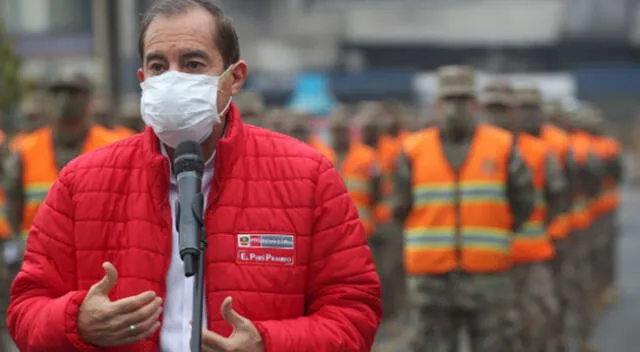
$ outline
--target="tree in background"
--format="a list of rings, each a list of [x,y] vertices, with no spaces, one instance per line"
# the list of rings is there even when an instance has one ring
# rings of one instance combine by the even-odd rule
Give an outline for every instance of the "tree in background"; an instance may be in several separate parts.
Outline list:
[[[10,115],[15,107],[19,104],[23,88],[22,82],[20,78],[20,73],[21,61],[19,57],[15,55],[13,48],[13,44],[9,39],[6,34],[4,23],[0,22],[0,112],[5,117]],[[8,122],[5,118],[0,124],[5,128]]]

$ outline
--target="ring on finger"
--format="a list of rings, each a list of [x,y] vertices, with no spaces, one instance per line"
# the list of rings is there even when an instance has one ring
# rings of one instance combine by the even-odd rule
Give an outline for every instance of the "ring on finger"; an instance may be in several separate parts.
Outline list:
[[[133,324],[129,326],[129,330],[133,333],[136,331],[136,327],[135,324]]]

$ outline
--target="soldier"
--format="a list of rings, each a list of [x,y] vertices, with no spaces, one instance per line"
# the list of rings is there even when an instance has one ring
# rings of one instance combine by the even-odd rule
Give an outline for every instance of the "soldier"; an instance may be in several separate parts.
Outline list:
[[[566,117],[566,113],[560,104],[553,104],[545,107],[545,116],[547,120],[541,127],[541,137],[555,153],[561,164],[563,174],[567,183],[562,196],[560,209],[554,220],[549,223],[548,231],[554,242],[556,250],[556,257],[553,263],[555,283],[558,292],[560,320],[562,324],[559,328],[559,351],[567,350],[570,336],[567,328],[571,318],[572,311],[572,304],[577,296],[576,289],[580,284],[576,282],[578,269],[572,255],[572,251],[576,248],[574,239],[571,235],[572,227],[570,215],[572,198],[571,188],[569,184],[569,172],[567,163],[570,152],[569,136],[565,130],[569,125]]]
[[[259,126],[264,126],[264,117],[265,105],[262,96],[256,93],[252,92],[242,92],[234,99],[242,117],[244,122],[254,125]]]
[[[110,131],[121,139],[126,138],[135,134],[135,131],[126,127],[116,123],[116,115],[112,107],[114,102],[106,95],[95,95],[92,105],[92,112],[93,118],[96,124],[101,126]]]
[[[383,133],[379,138],[377,152],[382,174],[381,185],[381,200],[376,207],[376,214],[377,232],[389,240],[388,253],[392,258],[386,259],[387,268],[383,271],[389,272],[389,289],[387,289],[386,300],[383,299],[383,305],[387,305],[384,314],[385,318],[392,318],[401,312],[406,303],[406,277],[403,264],[402,255],[403,249],[402,226],[394,221],[392,210],[392,204],[394,181],[399,156],[402,150],[402,143],[409,135],[408,125],[412,122],[399,102],[389,101],[383,103]]]
[[[392,221],[390,206],[384,200],[390,201],[392,190],[383,187],[393,187],[393,172],[390,159],[392,156],[384,154],[382,148],[382,135],[384,131],[386,115],[383,105],[377,102],[366,102],[361,105],[355,117],[356,122],[361,131],[362,143],[375,151],[377,163],[380,167],[380,178],[371,179],[372,187],[375,191],[374,199],[377,199],[374,216],[376,225],[374,233],[369,242],[379,275],[381,280],[384,318],[390,321],[397,313],[397,306],[402,298],[395,295],[404,294],[401,287],[404,286],[404,279],[402,261],[402,238],[400,230]],[[385,165],[381,164],[386,161]]]
[[[518,317],[510,323],[516,333],[509,342],[513,351],[556,351],[560,342],[558,334],[562,325],[559,314],[557,292],[550,262],[556,257],[555,248],[547,226],[560,211],[563,192],[566,187],[566,181],[554,153],[544,141],[539,138],[542,122],[539,92],[535,89],[519,89],[515,95],[508,82],[497,80],[489,84],[485,89],[485,104],[486,116],[490,122],[513,133],[525,162],[532,172],[536,199],[534,211],[529,219],[515,235],[512,245],[512,259],[515,266],[512,270],[512,277],[516,292],[515,306],[509,317]]]
[[[91,124],[90,111],[92,88],[90,81],[82,75],[65,75],[56,79],[49,87],[51,102],[49,112],[51,119],[51,125],[35,131],[23,139],[19,147],[8,156],[4,163],[5,176],[3,182],[7,200],[7,217],[12,233],[11,245],[21,253],[25,239],[35,215],[48,190],[57,178],[59,171],[69,162],[82,153],[90,151],[116,141],[118,137],[102,127]],[[18,261],[12,269],[14,273],[20,268]]]
[[[118,111],[118,116],[119,124],[124,127],[129,129],[135,133],[139,133],[143,131],[145,127],[144,121],[142,120],[140,112],[140,98],[135,96],[130,96],[132,97],[127,97],[122,101]]]
[[[348,191],[356,205],[360,219],[364,227],[366,236],[370,239],[375,229],[374,208],[379,199],[380,170],[376,158],[376,153],[374,149],[360,142],[351,140],[351,127],[350,122],[344,109],[338,109],[329,118],[329,127],[332,138],[331,149],[327,151],[325,155],[335,166],[341,175]]]
[[[614,254],[616,231],[615,211],[619,202],[617,191],[617,186],[621,177],[622,165],[620,144],[614,139],[605,135],[605,121],[602,112],[597,109],[593,109],[588,117],[588,131],[593,137],[595,145],[595,152],[602,163],[603,171],[600,193],[593,203],[592,211],[597,217],[594,226],[595,233],[593,259],[593,273],[599,305],[603,306],[612,302],[616,295],[616,291],[613,285],[614,263]]]
[[[526,166],[511,134],[501,129],[475,122],[477,109],[474,72],[468,67],[451,66],[438,69],[438,93],[437,114],[439,125],[414,134],[405,141],[403,153],[399,160],[395,186],[394,215],[399,223],[405,223],[405,268],[417,283],[416,307],[420,317],[418,333],[412,343],[412,351],[458,351],[458,331],[466,326],[470,336],[472,352],[493,352],[507,351],[503,337],[505,311],[512,305],[513,290],[509,273],[511,265],[511,233],[516,231],[526,222],[533,210],[534,192],[531,173]]]
[[[593,322],[595,295],[592,277],[592,269],[591,256],[594,239],[592,232],[593,217],[589,209],[589,205],[599,192],[603,169],[601,164],[595,153],[593,140],[587,131],[588,127],[589,106],[584,104],[577,111],[571,114],[570,141],[571,148],[567,162],[569,174],[569,183],[572,189],[572,203],[571,218],[574,240],[574,265],[578,270],[576,274],[577,296],[574,300],[576,304],[578,338],[584,351],[592,351],[596,349],[591,342]]]

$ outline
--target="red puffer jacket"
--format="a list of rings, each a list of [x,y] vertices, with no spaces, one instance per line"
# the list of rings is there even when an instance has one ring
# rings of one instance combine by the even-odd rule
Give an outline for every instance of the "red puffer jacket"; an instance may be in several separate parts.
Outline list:
[[[263,338],[267,352],[302,351],[369,351],[381,317],[379,282],[357,213],[338,174],[329,162],[311,147],[288,137],[242,123],[237,108],[233,107],[228,118],[227,136],[218,142],[214,178],[205,217],[208,246],[206,254],[206,304],[209,328],[227,336],[232,328],[220,317],[220,306],[225,296],[233,296],[234,309],[254,322]],[[21,351],[159,351],[159,332],[137,344],[118,348],[100,349],[83,343],[78,333],[76,321],[79,307],[91,285],[103,278],[102,262],[111,261],[119,271],[119,280],[111,295],[113,301],[152,289],[164,298],[167,272],[171,255],[171,213],[168,199],[169,181],[169,162],[160,152],[157,138],[149,128],[145,132],[80,157],[64,169],[39,210],[29,235],[23,266],[12,287],[7,320],[10,331]],[[244,261],[242,234],[289,234],[294,236],[294,248],[290,250],[294,263]]]

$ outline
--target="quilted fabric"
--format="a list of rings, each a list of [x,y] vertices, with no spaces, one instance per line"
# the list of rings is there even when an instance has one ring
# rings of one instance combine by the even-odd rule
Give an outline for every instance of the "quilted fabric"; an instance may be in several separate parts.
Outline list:
[[[208,246],[206,254],[206,300],[209,328],[227,336],[232,328],[221,319],[220,306],[225,297],[232,296],[234,309],[254,322],[263,337],[267,352],[297,351],[369,351],[381,317],[379,282],[356,210],[338,174],[328,161],[311,147],[288,137],[242,123],[236,108],[232,106],[226,137],[219,142],[215,166],[216,171],[205,217]],[[149,128],[143,134],[134,136],[76,159],[63,171],[41,207],[30,231],[22,270],[13,284],[7,320],[10,331],[21,351],[158,351],[159,333],[135,345],[104,349],[85,344],[78,335],[76,320],[78,309],[88,289],[104,275],[100,263],[110,260],[119,271],[119,280],[111,296],[113,300],[152,290],[165,297],[165,278],[171,254],[171,215],[168,201],[169,163],[159,152],[157,138]],[[236,236],[241,233],[290,234],[295,236],[295,265],[244,264],[236,260]]]

